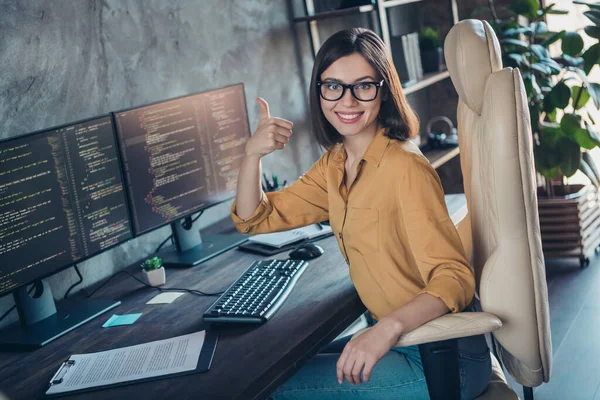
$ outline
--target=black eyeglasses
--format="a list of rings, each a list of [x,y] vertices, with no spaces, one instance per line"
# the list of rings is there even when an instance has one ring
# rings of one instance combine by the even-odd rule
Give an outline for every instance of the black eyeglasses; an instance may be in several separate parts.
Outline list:
[[[360,101],[366,102],[375,100],[378,94],[379,88],[383,86],[384,80],[379,81],[381,82],[361,82],[353,84],[344,84],[337,82],[329,81],[321,82],[317,82],[317,86],[319,87],[320,94],[323,99],[329,101],[338,101],[344,96],[346,89],[350,89],[352,96],[356,99]]]

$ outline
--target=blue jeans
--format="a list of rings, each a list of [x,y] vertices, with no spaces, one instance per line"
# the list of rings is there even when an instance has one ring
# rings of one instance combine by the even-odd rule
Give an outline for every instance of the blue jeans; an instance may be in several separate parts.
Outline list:
[[[274,393],[270,399],[277,400],[366,399],[384,399],[420,400],[429,398],[418,346],[392,348],[374,367],[369,382],[353,386],[345,380],[341,385],[337,382],[336,371],[336,363],[346,343],[350,340],[351,335],[333,342],[324,350],[312,359]],[[470,400],[481,394],[488,385],[491,374],[491,357],[484,335],[459,339],[459,364],[461,383],[461,399]]]

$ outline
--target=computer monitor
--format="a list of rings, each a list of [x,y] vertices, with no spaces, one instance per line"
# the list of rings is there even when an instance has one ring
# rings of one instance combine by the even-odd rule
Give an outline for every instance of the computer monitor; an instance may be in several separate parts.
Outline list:
[[[237,177],[244,155],[245,145],[250,135],[243,83],[223,88],[186,96],[113,113],[121,151],[131,208],[135,234],[140,235],[170,223],[176,244],[176,251],[169,251],[161,254],[165,266],[190,267],[245,242],[247,236],[235,232],[225,235],[200,236],[199,229],[194,226],[191,215],[234,197],[236,190]]]
[[[131,238],[132,232],[119,161],[112,119],[109,115],[46,130],[0,142],[0,296],[12,291],[21,321],[0,331],[0,347],[9,350],[32,349],[43,345],[119,304],[119,302],[98,300],[77,300],[57,310],[48,283],[40,280]]]

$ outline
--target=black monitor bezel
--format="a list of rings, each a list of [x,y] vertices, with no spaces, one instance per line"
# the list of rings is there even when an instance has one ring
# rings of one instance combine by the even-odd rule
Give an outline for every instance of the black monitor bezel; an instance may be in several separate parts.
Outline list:
[[[126,239],[99,251],[91,254],[76,261],[66,265],[46,274],[41,275],[38,277],[16,286],[3,293],[0,293],[0,298],[10,294],[13,292],[38,280],[44,279],[90,259],[96,256],[128,242],[136,237],[133,226],[132,216],[130,212],[130,206],[126,188],[126,181],[123,173],[121,157],[115,125],[110,113],[83,119],[48,128],[46,128],[32,132],[7,138],[0,140],[0,146],[8,142],[46,133],[67,127],[92,121],[107,118],[111,121],[112,127],[112,134],[116,149],[119,166],[119,171],[125,194],[124,196],[125,200],[130,228],[130,237]]]
[[[200,91],[176,97],[158,101],[142,105],[111,112],[114,124],[114,130],[121,155],[121,173],[125,175],[126,167],[122,155],[123,150],[121,144],[116,118],[116,114],[139,109],[176,100],[221,90],[237,86],[241,86],[243,95],[243,105],[246,111],[247,124],[248,128],[248,139],[253,134],[250,125],[249,114],[246,99],[245,86],[243,82],[238,83],[232,84],[216,88]],[[137,232],[135,224],[133,220],[134,215],[133,212],[134,203],[130,191],[130,184],[126,175],[123,179],[127,187],[126,189],[132,226],[133,233],[136,238],[144,235],[171,224],[179,220],[226,202],[236,197],[235,193],[223,200],[200,207],[169,221],[158,225],[143,231]]]

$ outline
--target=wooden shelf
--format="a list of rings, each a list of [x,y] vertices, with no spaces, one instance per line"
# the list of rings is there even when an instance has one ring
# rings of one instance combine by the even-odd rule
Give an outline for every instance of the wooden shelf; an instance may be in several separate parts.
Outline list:
[[[343,9],[337,10],[318,13],[313,15],[294,18],[293,22],[306,22],[326,19],[339,17],[341,16],[357,14],[370,12],[375,10],[375,5],[364,5],[362,6],[354,7]],[[410,0],[413,1],[422,1],[420,0]]]
[[[425,74],[423,78],[415,83],[403,89],[404,94],[407,95],[413,93],[429,86],[440,81],[450,77],[449,71]]]
[[[427,151],[423,152],[424,156],[428,159],[431,165],[436,169],[438,168],[459,154],[460,152],[459,147],[444,149],[439,149]]]
[[[387,1],[382,1],[381,4],[383,8],[388,8],[411,3],[415,2],[424,1],[422,0],[389,0]]]

